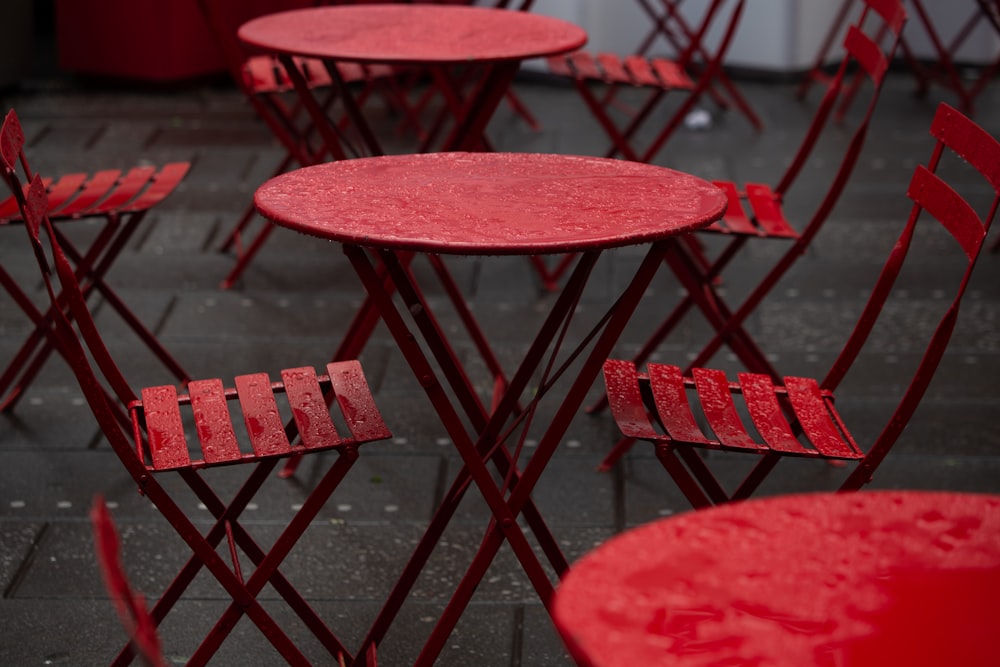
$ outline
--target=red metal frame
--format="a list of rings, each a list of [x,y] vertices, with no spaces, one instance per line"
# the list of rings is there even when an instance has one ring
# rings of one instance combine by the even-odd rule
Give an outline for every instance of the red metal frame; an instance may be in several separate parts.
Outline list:
[[[655,25],[638,47],[637,53],[623,58],[609,53],[596,54],[583,50],[568,55],[548,58],[547,63],[551,73],[571,78],[583,101],[613,143],[606,153],[607,157],[620,156],[633,161],[651,162],[706,93],[723,106],[727,105],[725,97],[714,88],[722,84],[731,99],[758,130],[763,124],[723,71],[723,61],[738,27],[744,6],[744,0],[729,3],[729,21],[714,55],[702,43],[709,30],[725,16],[727,0],[714,0],[707,7],[696,29],[688,25],[679,12],[680,1],[664,0],[664,11],[660,14],[645,0],[638,0]],[[636,136],[664,100],[682,92],[683,99],[656,135],[643,148],[632,144]],[[556,291],[561,279],[572,264],[573,257],[548,258],[536,257],[531,260],[545,290]],[[625,110],[624,121],[618,118],[622,105],[617,102],[617,93],[625,86],[646,89],[648,93],[638,108]],[[679,55],[675,60],[646,56],[659,34],[663,35]],[[602,93],[594,88],[595,82],[605,87]]]
[[[173,376],[182,383],[190,379],[181,365],[105,280],[105,276],[150,209],[171,194],[188,172],[190,163],[178,162],[156,167],[137,167],[125,172],[117,170],[68,174],[54,180],[44,179],[49,207],[47,214],[57,225],[55,231],[66,254],[74,264],[76,276],[85,297],[97,291]],[[53,351],[58,349],[51,335],[53,310],[40,311],[9,272],[0,267],[0,283],[35,326],[0,376],[0,410],[12,411]],[[3,137],[5,154],[12,156],[11,169],[16,170],[20,165],[21,178],[26,182],[34,176],[23,150],[24,134],[12,110]],[[61,231],[60,226],[82,219],[104,219],[99,232],[86,246],[77,246]],[[0,226],[21,226],[23,221],[16,196],[11,196],[0,202]],[[60,297],[64,312],[70,317],[64,298]]]
[[[905,20],[900,0],[865,0],[865,10],[856,24],[852,25],[845,40],[846,53],[836,75],[831,78],[811,124],[791,164],[775,187],[762,184],[747,184],[741,187],[729,182],[716,181],[728,194],[729,208],[723,221],[700,231],[725,236],[728,243],[713,257],[705,257],[694,244],[686,244],[667,257],[668,263],[685,290],[685,295],[647,340],[633,359],[638,365],[646,360],[695,306],[716,331],[684,370],[707,364],[724,344],[733,351],[748,370],[769,375],[777,381],[780,377],[759,345],[743,327],[745,321],[804,252],[827,220],[846,185],[862,149],[890,59],[896,48]],[[848,74],[855,67],[869,79],[869,98],[865,113],[857,118],[842,160],[818,206],[801,231],[796,229],[784,214],[784,202],[814,147],[830,124],[830,117],[847,91],[853,88],[847,80]],[[724,270],[746,245],[758,241],[786,241],[790,246],[737,307],[728,306],[718,289]],[[611,467],[632,444],[626,437],[616,445],[602,463],[604,469]],[[590,407],[591,412],[601,409],[607,404],[605,399]],[[880,46],[879,39],[889,42]]]
[[[358,457],[359,444],[390,437],[357,361],[327,364],[327,374],[320,377],[309,367],[282,371],[282,382],[271,382],[264,373],[236,377],[234,389],[225,389],[220,380],[190,381],[187,394],[179,394],[175,386],[146,387],[137,398],[105,345],[87,307],[83,291],[47,215],[49,205],[44,185],[36,175],[26,189],[15,170],[23,139],[16,116],[10,112],[2,125],[4,178],[16,196],[52,307],[51,334],[72,368],[105,437],[142,494],[149,498],[192,550],[192,556],[149,613],[158,626],[202,568],[208,569],[233,600],[190,658],[189,665],[205,665],[245,613],[291,665],[306,665],[310,662],[256,599],[265,586],[270,583],[335,660],[353,657],[278,568]],[[279,462],[294,453],[334,451],[339,455],[269,550],[265,552],[238,519]],[[158,481],[161,473],[175,472],[216,520],[204,533]],[[241,489],[226,504],[200,473],[212,466],[254,464]],[[327,407],[335,401],[352,435],[339,435]],[[112,664],[123,665],[133,662],[137,648],[129,643]],[[44,228],[61,291],[57,294],[41,233]],[[225,563],[216,548],[226,538],[233,563]],[[256,568],[245,578],[240,562],[240,550]],[[194,424],[198,441],[189,443],[184,421]],[[122,425],[118,415],[123,406],[128,412],[131,428]],[[289,429],[283,425],[281,413],[291,413],[296,419]],[[228,403],[239,400],[238,418],[230,414]],[[63,308],[69,309],[80,330],[75,331]],[[244,437],[251,447],[239,445]]]
[[[661,36],[675,53],[683,53],[691,47],[703,63],[709,63],[714,59],[702,44],[703,33],[694,29],[684,17],[681,8],[683,0],[661,0],[662,10],[657,10],[651,0],[636,0],[653,25],[634,52],[645,57],[649,55]],[[709,91],[716,103],[726,109],[732,102],[757,130],[763,129],[763,123],[753,108],[727,74],[724,68],[720,66],[711,76]],[[723,92],[717,91],[717,86],[722,88]]]
[[[584,102],[613,142],[605,156],[620,156],[634,161],[651,162],[683,121],[685,117],[720,78],[723,62],[742,15],[744,1],[713,0],[707,7],[695,31],[690,28],[671,5],[669,19],[682,26],[678,55],[675,60],[649,57],[642,53],[626,57],[605,53],[595,54],[585,51],[547,59],[550,71],[558,75],[571,77]],[[634,139],[663,99],[679,91],[685,93],[681,105],[670,112],[669,119],[652,139],[643,147],[633,145]],[[616,109],[619,105],[611,103],[614,92],[621,86],[631,86],[648,90],[645,100],[622,122],[618,120]],[[703,41],[708,31],[726,16],[725,5],[729,5],[729,18],[720,43],[714,54],[708,53]],[[601,95],[591,87],[595,82],[611,87]],[[759,129],[763,126],[752,112],[747,115],[753,125]],[[672,39],[676,39],[677,31],[668,31]]]
[[[251,52],[243,47],[236,37],[237,24],[232,20],[236,17],[211,0],[197,0],[198,7],[212,32],[230,75],[252,107],[285,150],[285,155],[275,168],[273,176],[293,168],[317,163],[325,159],[341,159],[345,157],[340,144],[325,144],[316,133],[312,120],[296,97],[293,84],[281,63],[273,56]],[[252,202],[228,232],[219,249],[223,252],[235,249],[236,261],[221,283],[222,289],[228,289],[236,283],[273,231],[273,225],[264,224],[245,242],[244,237],[256,217]],[[362,84],[357,96],[359,105],[363,104],[379,88],[394,107],[402,107],[402,98],[393,85],[396,70],[383,66],[364,66],[353,64],[341,64],[335,68],[340,81],[346,85]],[[325,66],[319,59],[295,58],[292,67],[305,81],[304,85],[318,95],[321,107],[328,111],[337,101],[339,92]],[[253,19],[254,11],[241,14],[242,19]],[[313,3],[302,1],[299,6],[308,6]]]
[[[970,115],[974,113],[975,100],[990,82],[1000,65],[1000,57],[984,66],[978,76],[971,80],[959,72],[956,62],[959,52],[972,32],[985,21],[1000,35],[1000,0],[976,0],[971,13],[948,42],[943,41],[938,30],[921,0],[910,0],[917,18],[932,46],[937,57],[933,63],[924,63],[915,56],[905,37],[901,41],[901,51],[917,82],[916,94],[922,97],[928,93],[931,85],[936,83],[951,91],[957,96],[960,110]],[[814,82],[829,79],[824,70],[826,59],[835,40],[856,4],[856,0],[845,0],[842,5],[819,49],[814,64],[806,74],[800,86],[798,94],[802,98]]]
[[[915,205],[882,271],[855,328],[826,377],[821,380],[793,377],[776,378],[760,373],[739,373],[738,382],[730,382],[722,371],[694,367],[689,377],[677,366],[650,363],[642,376],[632,361],[609,360],[603,369],[613,414],[625,437],[654,442],[657,458],[693,506],[700,507],[749,498],[782,458],[789,456],[855,463],[839,490],[854,491],[867,484],[915,412],[941,360],[957,321],[960,303],[1000,203],[1000,143],[965,116],[946,104],[941,104],[929,131],[937,142],[928,165],[917,167],[907,193]],[[866,450],[857,444],[835,404],[835,391],[858,357],[894,288],[920,220],[927,220],[922,226],[938,223],[959,246],[967,261],[954,297],[934,331],[906,391],[878,437]],[[991,202],[981,214],[936,174],[943,156],[956,156],[978,171],[994,194]],[[715,449],[752,454],[760,459],[740,485],[729,493],[711,472],[710,461],[700,456],[696,449]],[[707,427],[698,426],[690,404],[693,399],[707,421]]]
[[[721,216],[724,200],[720,192],[692,177],[632,162],[556,155],[448,154],[384,157],[322,165],[281,177],[257,190],[257,201],[263,214],[285,227],[340,243],[369,295],[371,315],[381,317],[464,463],[360,649],[382,641],[470,485],[474,484],[493,513],[482,543],[415,664],[432,665],[502,544],[508,541],[542,602],[548,605],[554,586],[540,559],[544,558],[558,577],[569,565],[530,495],[650,282],[676,240],[668,233],[695,228]],[[439,253],[477,255],[553,253],[578,250],[573,270],[512,373],[504,371]],[[577,325],[580,300],[592,271],[606,247],[650,245],[634,276],[608,311]],[[492,375],[493,396],[483,397],[468,372],[469,362],[454,346],[467,333]],[[416,182],[421,192],[396,209],[380,204],[398,189],[409,192]],[[439,324],[439,315],[446,310],[456,313],[466,329],[455,334]],[[663,218],[664,200],[680,194],[678,217]],[[332,220],[325,212],[356,201],[368,203]],[[424,298],[435,279],[442,285],[445,299]],[[340,350],[357,353],[364,341],[350,336]],[[429,261],[433,272],[413,270],[413,261]],[[544,555],[536,556],[527,539],[529,529]],[[636,183],[649,176],[647,192],[635,193]],[[469,211],[469,201],[485,213],[482,220]],[[634,208],[615,216],[627,201]],[[341,188],[322,188],[325,182],[337,182]],[[508,198],[511,191],[520,192],[517,202]],[[580,211],[566,203],[579,201]],[[526,448],[529,437],[538,443]]]

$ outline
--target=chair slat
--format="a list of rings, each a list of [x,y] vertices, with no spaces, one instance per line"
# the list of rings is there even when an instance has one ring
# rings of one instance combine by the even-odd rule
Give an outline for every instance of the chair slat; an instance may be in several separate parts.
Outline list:
[[[646,57],[639,55],[632,55],[624,58],[624,65],[636,85],[645,86],[659,86],[660,82],[654,70],[649,61]]]
[[[156,168],[152,166],[131,168],[122,178],[114,189],[91,213],[96,214],[103,214],[115,212],[132,200],[147,184],[150,178],[155,173]]]
[[[851,459],[861,458],[862,454],[845,441],[832,419],[818,383],[812,378],[787,377],[784,382],[796,416],[805,434],[821,455],[828,458]]]
[[[284,430],[283,422],[267,374],[258,373],[235,377],[235,383],[246,426],[254,452],[259,456],[283,455],[290,452],[290,444]]]
[[[146,210],[158,203],[170,194],[185,176],[190,168],[190,164],[186,162],[164,164],[153,178],[149,186],[121,210],[130,212]]]
[[[302,444],[307,449],[316,449],[333,446],[342,441],[331,418],[328,407],[314,369],[310,367],[302,367],[293,369],[282,370],[281,374],[285,389]]]
[[[771,377],[762,374],[740,373],[739,379],[748,410],[755,427],[766,443],[771,449],[785,453],[805,455],[812,455],[816,452],[806,448],[795,436],[781,407]]]
[[[58,215],[59,210],[69,202],[74,197],[79,193],[81,188],[87,179],[87,174],[83,173],[74,173],[61,176],[55,183],[48,187],[47,193],[49,210],[54,215]]]
[[[748,234],[757,235],[757,230],[747,215],[743,204],[743,200],[735,183],[727,181],[713,181],[713,184],[719,187],[725,192],[727,199],[727,209],[723,219],[719,221],[717,229],[727,233]],[[714,224],[710,229],[717,228]]]
[[[763,184],[746,184],[745,189],[748,201],[757,223],[761,229],[766,235],[774,237],[795,238],[798,234],[789,224],[782,210],[781,204],[771,187]]]
[[[678,366],[649,363],[648,370],[658,416],[668,434],[675,440],[682,442],[709,446],[717,443],[708,439],[698,426],[690,409],[685,388],[685,381]]]
[[[358,361],[335,362],[327,364],[327,371],[338,402],[356,442],[360,443],[389,438],[391,434],[374,402],[367,380]]]
[[[52,216],[68,216],[83,215],[105,197],[120,177],[121,171],[116,169],[100,171],[90,176],[78,196],[57,211],[52,212]]]
[[[720,370],[696,368],[692,373],[703,411],[710,427],[714,432],[723,447],[744,450],[760,450],[763,444],[755,442],[745,428],[736,409],[725,373]]]
[[[651,440],[660,440],[664,437],[653,428],[643,401],[639,384],[639,376],[635,364],[630,361],[612,360],[605,361],[603,372],[610,409],[619,428],[626,437]]]
[[[608,83],[625,83],[635,85],[635,83],[624,66],[620,57],[614,54],[602,52],[597,55],[597,61],[603,73],[603,80]]]
[[[152,464],[155,470],[165,470],[186,467],[191,464],[183,424],[180,413],[176,388],[170,385],[144,388],[141,393],[145,425]]]
[[[213,464],[239,460],[242,456],[233,426],[224,387],[220,379],[191,381],[187,387],[202,451],[205,462]]]
[[[689,90],[694,89],[695,84],[679,64],[671,60],[657,58],[651,60],[650,63],[660,82],[660,87],[668,89],[680,89]]]
[[[602,79],[603,75],[601,71],[598,67],[593,57],[589,52],[583,51],[579,51],[569,55],[568,60],[577,78],[584,79]]]
[[[573,77],[576,75],[569,65],[569,59],[573,56],[558,55],[560,56],[551,56],[546,59],[547,65],[552,73],[561,76]]]

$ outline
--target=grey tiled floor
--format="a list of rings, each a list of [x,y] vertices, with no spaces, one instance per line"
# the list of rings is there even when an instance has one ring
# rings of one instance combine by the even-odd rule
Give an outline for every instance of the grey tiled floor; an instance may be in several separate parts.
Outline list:
[[[226,376],[243,369],[276,370],[326,361],[362,291],[336,247],[278,230],[234,290],[217,288],[234,259],[214,249],[281,153],[233,88],[220,84],[200,84],[167,91],[127,89],[55,79],[41,80],[2,95],[4,108],[15,107],[25,125],[34,166],[43,173],[181,159],[195,164],[181,190],[159,207],[117,263],[109,278],[195,376]],[[133,486],[101,438],[63,364],[53,361],[14,413],[0,416],[0,628],[0,665],[96,665],[108,662],[123,638],[94,562],[87,510],[95,493],[107,497],[123,536],[126,565],[135,587],[154,597],[184,557],[183,545]],[[379,330],[362,358],[395,440],[366,447],[357,465],[283,568],[352,646],[358,643],[459,461],[386,333]],[[907,74],[891,75],[856,175],[818,240],[749,323],[784,373],[822,375],[849,328],[906,212],[905,187],[914,166],[928,158],[931,144],[927,131],[940,91],[916,100]],[[980,264],[951,347],[915,419],[875,478],[872,488],[918,488],[1000,492],[1000,395],[993,382],[1000,372],[1000,256],[984,256]],[[536,500],[571,559],[624,528],[687,509],[646,447],[636,447],[614,472],[599,475],[593,469],[616,436],[608,415],[578,417],[537,489]],[[717,113],[708,131],[681,131],[658,161],[702,176],[771,181],[791,157],[816,101],[797,102],[792,84],[744,81],[740,84],[766,121],[766,131],[756,134],[739,115]],[[505,547],[439,661],[443,665],[569,665],[541,605]],[[949,258],[944,253],[925,258],[904,302],[890,313],[893,330],[879,337],[846,388],[844,404],[862,440],[878,432],[919,335]],[[552,296],[541,292],[523,263],[494,258],[453,263],[467,299],[505,359],[513,358]],[[486,510],[470,495],[379,654],[383,665],[408,664],[478,543]],[[532,132],[504,106],[489,133],[499,149],[597,154],[605,140],[571,88],[527,78],[516,87],[544,128]],[[224,600],[215,584],[201,579],[163,629],[168,661],[182,663]],[[294,481],[273,481],[248,518],[265,535],[273,535],[303,498],[323,461],[306,461]],[[803,463],[789,466],[762,490],[770,494],[834,488],[840,469]],[[218,665],[275,665],[281,660],[245,621],[217,658]],[[656,280],[618,351],[630,353],[678,290],[665,273]],[[605,261],[581,309],[598,311],[637,255],[624,251]],[[163,380],[157,367],[109,316],[109,337],[144,385]],[[10,301],[0,300],[0,358],[8,359],[27,327]],[[660,359],[683,359],[707,329],[695,316],[657,353]],[[19,277],[30,276],[31,265],[13,228],[5,231],[0,261]],[[753,247],[724,287],[734,295],[776,251]],[[993,86],[982,96],[976,119],[1000,136],[1000,88]],[[834,147],[823,148],[807,168],[809,181],[831,169]],[[816,190],[805,184],[787,205],[806,212]],[[740,465],[719,456],[716,461],[735,478]],[[286,618],[272,592],[265,592],[270,607]]]

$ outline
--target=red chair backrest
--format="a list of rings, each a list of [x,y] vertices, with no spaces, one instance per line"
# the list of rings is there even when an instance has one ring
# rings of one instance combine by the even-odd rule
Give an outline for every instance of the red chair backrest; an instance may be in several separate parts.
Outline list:
[[[940,104],[930,130],[937,142],[927,166],[917,166],[906,195],[914,202],[909,218],[882,271],[855,328],[822,384],[825,389],[834,389],[842,380],[864,346],[887,302],[906,259],[919,221],[936,220],[962,251],[966,259],[964,272],[951,303],[942,316],[917,366],[913,377],[891,419],[869,452],[865,464],[875,468],[903,430],[927,389],[948,344],[956,323],[960,305],[989,229],[1000,205],[1000,143],[971,120],[947,104]],[[981,175],[992,192],[992,199],[981,214],[937,173],[947,149]]]
[[[24,134],[15,111],[9,110],[0,129],[0,156],[3,178],[17,201],[53,310],[53,332],[82,389],[105,435],[124,464],[138,466],[133,472],[143,473],[142,463],[131,446],[128,435],[123,431],[115,409],[101,379],[109,385],[122,405],[128,405],[136,396],[106,348],[90,312],[72,266],[59,244],[58,237],[47,214],[48,204],[46,189],[41,178],[35,173],[26,187],[17,171],[18,162],[23,158]],[[79,336],[65,315],[52,279],[52,271],[41,238],[43,228],[49,243],[54,267],[65,298],[80,331]]]

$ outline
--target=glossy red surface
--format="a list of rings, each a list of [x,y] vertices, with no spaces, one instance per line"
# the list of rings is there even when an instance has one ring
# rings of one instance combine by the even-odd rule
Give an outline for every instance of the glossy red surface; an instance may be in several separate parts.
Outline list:
[[[240,27],[238,35],[246,44],[272,52],[360,62],[399,64],[461,63],[466,61],[489,62],[556,55],[580,48],[586,41],[586,33],[581,28],[562,20],[525,12],[462,6],[374,4],[368,5],[321,7],[281,12],[252,20]]]
[[[996,665],[1000,654],[994,635],[1000,623],[1000,496],[912,492],[868,492],[787,496],[733,504],[662,520],[622,534],[593,551],[575,564],[556,592],[553,619],[582,666],[737,665],[861,667],[962,665],[966,667]]]
[[[557,253],[594,248],[605,248],[651,241],[708,224],[722,215],[726,202],[722,191],[700,178],[657,166],[612,159],[548,154],[478,153],[437,153],[354,159],[313,166],[272,178],[258,189],[254,200],[262,215],[283,226],[332,240],[359,245],[429,252],[465,254],[510,254]]]

